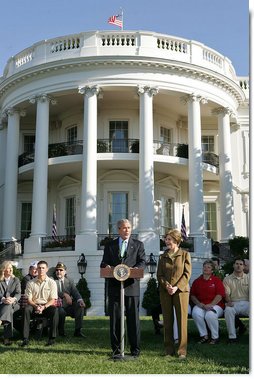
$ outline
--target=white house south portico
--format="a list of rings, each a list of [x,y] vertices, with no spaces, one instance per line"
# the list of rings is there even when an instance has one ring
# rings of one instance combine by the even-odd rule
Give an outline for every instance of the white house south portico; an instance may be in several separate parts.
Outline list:
[[[99,276],[99,265],[104,241],[116,235],[115,223],[120,218],[128,218],[132,222],[134,234],[144,242],[147,255],[153,253],[158,256],[165,231],[170,228],[180,228],[183,206],[188,235],[193,243],[193,277],[198,274],[203,260],[212,254],[211,240],[225,244],[236,235],[248,236],[248,153],[249,149],[248,98],[248,78],[238,78],[231,62],[219,53],[198,42],[152,32],[136,31],[95,31],[61,37],[37,43],[9,59],[0,82],[0,104],[1,118],[0,141],[0,168],[2,173],[0,187],[0,239],[7,243],[13,239],[22,241],[23,253],[19,260],[19,266],[26,270],[31,259],[46,259],[52,267],[59,260],[64,260],[72,277],[77,275],[76,260],[81,253],[85,253],[88,262],[86,276],[92,297],[91,314],[103,314],[104,283]],[[72,239],[74,245],[68,250],[44,250],[45,243],[52,238],[52,211],[55,204],[58,234],[63,241]],[[141,286],[143,292],[149,275],[146,273]]]

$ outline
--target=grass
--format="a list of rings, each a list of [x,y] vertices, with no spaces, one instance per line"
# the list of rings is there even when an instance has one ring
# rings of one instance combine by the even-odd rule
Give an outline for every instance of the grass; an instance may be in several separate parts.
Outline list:
[[[186,361],[179,361],[177,357],[170,360],[163,356],[163,336],[154,334],[153,324],[150,317],[141,317],[141,355],[137,360],[115,361],[110,360],[109,323],[108,317],[85,317],[83,331],[87,338],[81,339],[73,336],[74,322],[70,317],[66,321],[66,331],[67,337],[58,337],[55,345],[46,348],[47,337],[43,337],[40,341],[31,340],[29,347],[24,349],[19,346],[20,336],[16,333],[13,345],[7,347],[2,344],[0,346],[0,374],[249,374],[249,334],[245,332],[237,345],[227,345],[227,332],[224,319],[220,320],[220,343],[216,345],[197,345],[198,334],[193,320],[189,320],[189,334],[188,353]],[[125,353],[127,358],[129,351],[126,340]],[[248,327],[248,319],[243,321]]]

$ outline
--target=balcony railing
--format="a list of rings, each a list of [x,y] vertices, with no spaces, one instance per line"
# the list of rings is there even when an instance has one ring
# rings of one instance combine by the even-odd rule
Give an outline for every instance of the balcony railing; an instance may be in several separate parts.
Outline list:
[[[97,153],[139,153],[139,139],[99,139],[97,142]],[[153,146],[153,153],[159,155],[180,157],[188,159],[189,153],[188,144],[170,143],[166,143],[158,141],[154,141]],[[48,158],[80,154],[83,154],[83,141],[79,140],[71,143],[64,142],[60,143],[50,144],[48,148]],[[209,152],[202,153],[203,162],[210,164],[218,168],[219,166],[219,159],[217,155]],[[19,167],[34,162],[34,152],[27,153],[20,154],[18,163]]]
[[[75,235],[61,235],[54,238],[51,236],[42,237],[42,245],[41,250],[42,252],[58,250],[69,250],[74,251],[75,249]]]

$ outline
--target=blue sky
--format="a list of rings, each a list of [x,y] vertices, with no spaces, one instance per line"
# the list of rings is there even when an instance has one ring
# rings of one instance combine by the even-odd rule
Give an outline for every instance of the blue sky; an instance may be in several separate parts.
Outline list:
[[[232,62],[238,76],[249,76],[249,0],[158,0],[154,1],[142,0],[44,0],[2,0],[0,10],[1,14],[0,31],[1,40],[0,47],[0,76],[2,76],[5,64],[10,57],[39,41],[69,34],[87,31],[104,30],[119,30],[118,28],[107,23],[108,17],[118,12],[121,6],[124,12],[124,30],[141,30],[152,31],[198,41],[228,57]]]

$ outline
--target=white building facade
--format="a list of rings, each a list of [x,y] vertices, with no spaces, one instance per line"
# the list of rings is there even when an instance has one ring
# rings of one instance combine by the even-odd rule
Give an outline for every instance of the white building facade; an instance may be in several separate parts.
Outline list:
[[[99,266],[102,256],[104,239],[116,235],[115,223],[119,218],[128,218],[132,222],[134,234],[144,242],[147,254],[160,255],[162,236],[168,228],[180,228],[183,208],[188,235],[193,243],[193,279],[198,273],[203,259],[211,256],[211,239],[225,244],[235,236],[248,236],[249,203],[249,131],[248,78],[238,78],[229,59],[199,42],[145,31],[95,31],[66,36],[39,42],[10,58],[0,79],[0,207],[1,241],[22,240],[23,251],[18,264],[26,272],[31,260],[44,259],[53,267],[58,261],[65,261],[70,275],[78,280],[77,261],[80,254],[84,253],[88,263],[86,276],[91,294],[92,306],[88,313],[96,315],[104,314],[104,279],[100,278]],[[55,206],[57,230],[62,247],[53,250],[52,219]],[[141,287],[143,292],[149,276],[146,272]]]

